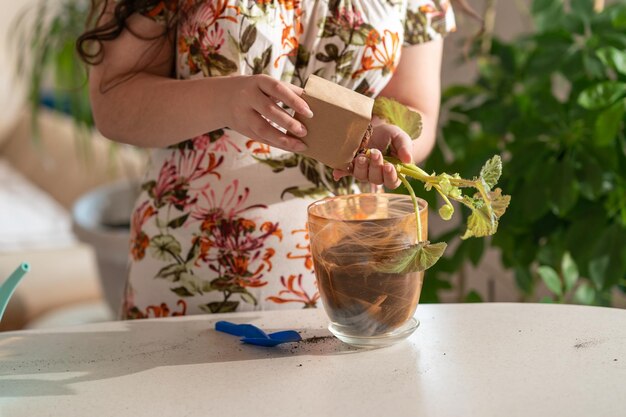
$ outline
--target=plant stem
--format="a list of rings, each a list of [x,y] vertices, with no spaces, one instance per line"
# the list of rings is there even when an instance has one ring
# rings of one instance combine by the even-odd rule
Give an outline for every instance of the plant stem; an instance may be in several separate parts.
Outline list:
[[[450,201],[447,195],[442,192],[439,186],[434,186],[435,189],[440,195],[448,205],[452,206]]]
[[[481,56],[484,57],[488,56],[488,55],[491,50],[494,34],[497,0],[487,0],[484,16],[484,32],[480,47]]]
[[[419,210],[417,198],[410,184],[406,178],[405,175],[398,173],[398,177],[403,184],[407,189],[411,197],[415,211],[417,228],[417,239],[418,243],[422,241],[422,231],[421,218]]]
[[[432,182],[432,177],[419,168],[418,167],[419,171],[412,167],[407,166],[403,164],[396,164],[395,166],[397,173],[407,175],[423,182]]]

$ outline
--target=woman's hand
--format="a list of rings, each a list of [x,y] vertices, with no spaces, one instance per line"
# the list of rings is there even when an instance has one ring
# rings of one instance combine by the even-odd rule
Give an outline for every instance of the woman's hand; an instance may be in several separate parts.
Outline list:
[[[232,87],[231,92],[226,101],[225,112],[226,126],[246,136],[269,145],[293,152],[303,152],[307,147],[298,137],[305,137],[307,133],[305,126],[276,103],[281,102],[302,115],[309,118],[313,115],[308,105],[301,97],[302,89],[293,85],[272,78],[266,75],[228,77]],[[296,136],[283,132],[271,124],[270,121],[289,132]]]
[[[390,154],[404,163],[412,163],[412,140],[407,133],[397,126],[384,123],[374,126],[372,135],[368,144],[371,149],[370,157],[368,158],[364,155],[357,155],[351,166],[351,171],[334,170],[333,175],[336,180],[348,175],[353,175],[357,180],[369,182],[378,185],[384,184],[386,188],[393,189],[397,188],[400,184],[396,171],[393,165],[383,160],[383,154],[389,146]]]

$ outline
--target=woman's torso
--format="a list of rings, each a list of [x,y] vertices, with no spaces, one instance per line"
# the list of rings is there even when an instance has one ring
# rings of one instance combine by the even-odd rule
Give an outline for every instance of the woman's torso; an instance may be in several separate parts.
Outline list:
[[[272,148],[227,128],[188,140],[170,148],[151,150],[151,163],[132,217],[130,269],[123,314],[127,318],[149,317],[207,312],[215,313],[257,309],[317,306],[319,296],[315,283],[306,227],[306,208],[312,201],[327,196],[356,190],[348,178],[335,183],[329,169],[311,159]],[[164,19],[167,13],[176,13],[177,24],[176,71],[178,79],[188,79],[217,76],[265,74],[302,87],[310,74],[315,74],[367,95],[376,96],[387,83],[399,61],[401,45],[429,40],[452,26],[446,1],[411,0],[408,12],[406,0],[391,1],[281,0],[183,0],[164,2],[145,14],[156,19]]]

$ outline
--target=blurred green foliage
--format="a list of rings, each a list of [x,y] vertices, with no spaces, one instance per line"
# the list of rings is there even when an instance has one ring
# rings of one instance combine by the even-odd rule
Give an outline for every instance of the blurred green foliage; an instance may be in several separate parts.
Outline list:
[[[17,45],[18,56],[17,63],[17,75],[27,80],[28,100],[32,114],[33,125],[37,133],[37,115],[42,105],[70,115],[80,129],[84,131],[91,129],[94,125],[88,93],[86,66],[80,61],[75,48],[77,38],[85,29],[86,20],[91,2],[87,0],[71,0],[49,1],[43,0],[26,7],[13,24],[11,31],[14,35],[12,39]]]
[[[456,250],[449,249],[443,259],[427,273],[422,301],[438,302],[440,290],[450,288],[450,278],[467,260],[476,265],[482,258],[486,244],[501,249],[501,261],[515,272],[516,281],[525,301],[537,301],[537,285],[542,282],[554,296],[543,301],[570,302],[611,306],[613,292],[626,290],[626,140],[624,132],[626,109],[626,3],[614,4],[599,13],[593,12],[593,0],[571,0],[566,8],[561,0],[533,0],[531,10],[535,31],[507,42],[494,38],[489,52],[476,55],[480,74],[473,84],[452,86],[444,92],[442,104],[449,116],[443,127],[439,145],[424,167],[426,171],[446,172],[470,175],[478,171],[481,163],[495,153],[502,155],[504,164],[500,187],[513,197],[508,212],[501,220],[497,234],[489,240],[477,239],[462,241]],[[440,236],[434,237],[433,241],[443,241],[462,232],[460,227]],[[476,294],[472,291],[467,298],[475,300]]]

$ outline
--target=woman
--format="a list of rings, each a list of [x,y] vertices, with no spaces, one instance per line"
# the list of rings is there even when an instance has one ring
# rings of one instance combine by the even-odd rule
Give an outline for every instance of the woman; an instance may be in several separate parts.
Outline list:
[[[350,192],[353,179],[394,188],[400,184],[392,166],[383,163],[380,151],[373,151],[370,159],[358,157],[351,173],[332,171],[297,153],[306,147],[300,139],[306,135],[306,129],[277,102],[306,117],[315,117],[300,96],[308,75],[315,74],[367,95],[392,97],[423,114],[424,132],[416,142],[400,129],[376,119],[370,146],[382,150],[390,146],[402,162],[423,161],[433,146],[439,109],[442,36],[455,28],[449,0],[121,0],[105,2],[96,28],[79,38],[79,52],[90,65],[90,92],[96,124],[105,136],[120,142],[151,148],[151,162],[131,222],[130,272],[122,315],[125,319],[210,312],[214,313],[293,306],[315,307],[318,299],[306,228],[306,206],[324,195]]]

